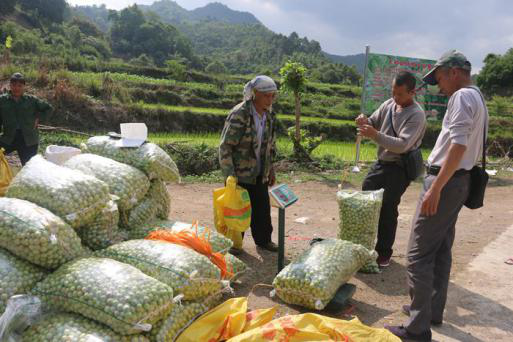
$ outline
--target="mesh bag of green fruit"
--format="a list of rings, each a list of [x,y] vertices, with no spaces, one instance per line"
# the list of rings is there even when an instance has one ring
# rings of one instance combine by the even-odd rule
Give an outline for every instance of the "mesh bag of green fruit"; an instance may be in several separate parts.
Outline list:
[[[157,207],[156,217],[160,219],[164,219],[164,220],[168,218],[171,207],[171,198],[168,190],[167,189],[166,185],[163,181],[159,180],[153,180],[150,191],[153,197],[156,201]]]
[[[120,211],[120,226],[129,230],[139,227],[150,221],[154,220],[159,216],[167,219],[170,207],[170,201],[167,189],[162,181],[158,180],[153,180],[149,189],[145,197],[133,208],[127,211]]]
[[[141,225],[130,230],[130,239],[142,239],[147,237],[149,233],[158,230],[165,230],[176,233],[183,231],[190,231],[195,233],[200,236],[204,236],[211,245],[213,252],[225,254],[233,246],[233,242],[229,239],[215,230],[212,230],[206,227],[191,224],[187,223],[167,220],[154,220],[149,223]]]
[[[123,336],[116,333],[105,325],[96,322],[79,315],[68,313],[48,313],[27,329],[22,336],[21,342],[59,342],[63,341],[76,342],[149,342],[148,338],[142,335]]]
[[[27,200],[49,210],[70,224],[74,229],[92,222],[94,218],[105,206],[110,199],[109,190],[107,184],[94,177],[79,171],[56,165],[37,155],[30,160],[13,179],[7,191],[7,197],[17,198]]]
[[[66,264],[37,284],[31,292],[39,297],[53,309],[80,314],[108,326],[118,333],[124,335],[135,334],[151,330],[152,325],[166,316],[171,310],[173,304],[173,290],[165,284],[143,273],[133,266],[110,259],[92,257],[79,259]]]
[[[161,321],[156,324],[150,333],[151,341],[162,342],[174,341],[182,331],[194,321],[193,320],[209,310],[204,304],[195,302],[183,302],[183,303],[175,305],[169,315]]]
[[[166,318],[155,324],[149,334],[151,341],[162,342],[175,341],[180,334],[199,317],[222,302],[222,294],[218,293],[210,296],[193,301],[184,301],[174,306],[170,314]]]
[[[160,179],[166,182],[180,182],[180,177],[179,172],[175,163],[167,153],[157,145],[152,143],[145,143],[138,148],[128,147],[121,147],[117,146],[117,139],[113,139],[107,136],[97,136],[89,139],[86,143],[81,146],[83,152],[95,154],[110,158],[122,163],[130,165],[142,171],[151,179]]]
[[[94,250],[102,249],[124,240],[118,228],[119,218],[119,213],[117,205],[115,201],[111,200],[107,205],[94,220],[91,224],[78,229],[77,233],[84,244]]]
[[[350,241],[362,245],[370,250],[374,250],[377,237],[378,226],[384,189],[375,191],[362,191],[342,190],[337,193],[337,199],[339,206],[340,220],[338,236],[340,239]],[[374,259],[362,267],[361,271],[369,273],[375,273],[379,272],[379,267]]]
[[[143,172],[133,167],[102,156],[91,154],[79,154],[66,161],[63,166],[76,170],[82,171],[84,173],[93,176],[106,183],[109,187],[109,192],[119,198],[117,204],[120,210],[128,210],[135,206],[146,194],[150,186],[149,180]]]
[[[22,259],[18,258],[6,250],[0,249],[0,314],[4,312],[8,299],[12,296],[18,294],[25,294],[29,292],[37,282],[41,281],[48,273],[47,271]]]
[[[225,254],[225,258],[227,265],[227,269],[233,274],[230,278],[230,281],[233,281],[239,278],[247,269],[247,265],[242,261],[233,255],[229,253]]]
[[[162,241],[146,240],[130,240],[109,247],[96,253],[99,255],[132,265],[148,275],[170,286],[174,290],[175,294],[183,294],[184,300],[192,300],[210,295],[221,291],[223,286],[220,269],[216,266],[205,256],[196,252],[189,248],[171,243]]]
[[[81,241],[76,232],[65,222],[50,211],[28,201],[12,198],[0,198],[0,247],[9,251],[17,256],[30,262],[48,269],[53,269],[71,260],[86,254],[87,250],[82,246]]]
[[[363,246],[339,239],[327,239],[316,243],[297,257],[294,261],[285,267],[275,278],[273,282],[274,289],[272,295],[277,294],[285,303],[300,305],[311,309],[322,310],[331,300],[340,286],[347,282],[358,270],[362,266],[374,257],[376,253],[368,250]]]

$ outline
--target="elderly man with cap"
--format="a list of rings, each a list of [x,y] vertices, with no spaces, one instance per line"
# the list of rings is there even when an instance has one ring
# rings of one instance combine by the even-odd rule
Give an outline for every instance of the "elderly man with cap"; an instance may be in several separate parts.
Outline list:
[[[273,167],[273,159],[276,153],[276,119],[272,111],[272,106],[277,90],[276,84],[269,76],[258,76],[244,86],[244,101],[233,108],[227,118],[222,132],[219,150],[219,158],[221,169],[225,178],[233,175],[237,180],[238,185],[246,189],[249,194],[252,208],[251,217],[251,232],[256,245],[263,249],[274,252],[278,250],[277,245],[271,241],[271,237],[273,229],[271,219],[271,212],[268,187],[275,184],[275,173]],[[242,250],[232,248],[231,252],[237,254]]]
[[[453,50],[444,54],[429,73],[424,76],[424,81],[431,85],[438,85],[440,91],[449,97],[448,107],[443,119],[442,128],[435,145],[428,159],[427,174],[424,181],[424,185],[413,221],[407,252],[407,266],[408,282],[411,304],[403,306],[402,311],[410,317],[404,326],[386,326],[390,331],[404,340],[431,341],[431,325],[438,325],[442,324],[447,295],[452,259],[451,251],[455,236],[455,227],[460,210],[468,197],[471,184],[470,170],[481,160],[488,127],[488,112],[482,95],[479,89],[471,84],[471,64],[462,53]]]
[[[0,137],[0,148],[4,148],[6,155],[16,150],[23,166],[37,153],[39,142],[38,124],[40,120],[44,120],[52,109],[50,105],[44,101],[32,95],[25,94],[25,77],[20,73],[16,73],[11,76],[10,83],[10,91],[0,96],[0,127],[2,127],[2,134]]]

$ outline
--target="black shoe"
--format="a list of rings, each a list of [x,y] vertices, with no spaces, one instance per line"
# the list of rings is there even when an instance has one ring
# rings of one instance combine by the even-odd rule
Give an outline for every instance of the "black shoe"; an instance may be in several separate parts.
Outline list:
[[[409,316],[410,314],[410,305],[403,305],[402,307],[402,311],[405,315]],[[439,326],[443,324],[442,323],[444,322],[440,321],[431,320],[431,325],[435,326]]]
[[[431,331],[429,330],[423,333],[419,334],[413,334],[409,332],[402,326],[393,326],[385,325],[384,328],[388,330],[393,334],[398,337],[403,341],[418,341],[427,342],[431,341],[432,338]]]
[[[272,252],[276,252],[280,249],[279,248],[274,242],[271,241],[265,244],[260,244],[256,246],[258,247],[265,250]]]
[[[232,247],[229,249],[229,253],[233,255],[237,256],[243,253],[243,249],[241,249],[234,247]]]

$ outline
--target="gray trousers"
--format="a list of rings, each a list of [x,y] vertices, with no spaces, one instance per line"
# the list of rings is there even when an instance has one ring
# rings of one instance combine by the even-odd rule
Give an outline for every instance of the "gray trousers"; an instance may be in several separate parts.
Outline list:
[[[424,195],[429,189],[436,176],[427,175],[424,181],[424,188],[421,194],[413,221],[407,252],[408,264],[407,268],[409,292],[411,300],[410,317],[405,327],[409,333],[418,334],[430,330],[431,321],[442,321],[447,295],[452,259],[451,249],[455,238],[455,227],[458,215],[469,193],[470,177],[468,173],[463,175],[453,176],[442,189],[437,213],[430,217],[419,215]]]

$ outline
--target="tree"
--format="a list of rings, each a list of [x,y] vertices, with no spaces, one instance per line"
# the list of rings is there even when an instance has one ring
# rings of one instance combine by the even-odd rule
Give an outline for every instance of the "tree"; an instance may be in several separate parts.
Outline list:
[[[206,67],[205,71],[209,73],[218,74],[223,74],[227,73],[227,70],[225,66],[222,62],[216,60],[211,63]]]
[[[67,12],[69,9],[66,0],[18,0],[21,6],[24,11],[32,11],[37,16],[39,20],[48,21],[57,23],[61,23],[63,22]]]
[[[513,95],[513,48],[508,50],[506,54],[502,55],[489,54],[484,61],[485,65],[477,77],[477,85],[485,92],[487,96],[500,95],[505,96],[509,96]]]
[[[170,59],[165,62],[168,72],[172,78],[176,80],[183,81],[186,79],[187,68],[183,60],[179,59]]]
[[[299,157],[305,153],[304,149],[301,146],[301,133],[300,128],[301,106],[301,95],[305,92],[307,80],[306,75],[306,68],[301,63],[290,61],[288,61],[280,70],[282,88],[287,92],[293,93],[295,100],[295,128],[294,151],[296,157]]]

